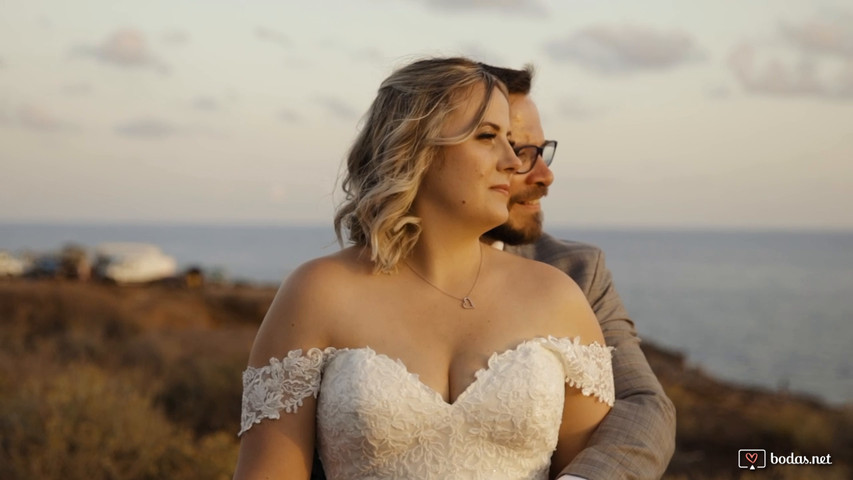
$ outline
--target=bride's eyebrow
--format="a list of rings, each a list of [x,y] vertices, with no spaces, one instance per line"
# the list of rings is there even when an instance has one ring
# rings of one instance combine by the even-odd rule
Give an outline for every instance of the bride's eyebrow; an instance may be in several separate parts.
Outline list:
[[[503,131],[502,127],[492,122],[486,121],[482,122],[478,125],[478,128],[489,127],[499,132]]]
[[[490,127],[498,132],[503,132],[502,128],[498,125],[492,122],[484,121],[477,128]],[[506,132],[506,136],[508,140],[511,140],[512,136],[512,134],[511,130],[507,129]]]

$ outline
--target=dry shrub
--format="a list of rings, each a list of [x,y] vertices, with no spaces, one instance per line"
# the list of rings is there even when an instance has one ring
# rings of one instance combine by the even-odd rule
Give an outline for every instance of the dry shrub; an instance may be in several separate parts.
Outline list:
[[[125,340],[139,333],[139,325],[130,320],[126,307],[118,296],[109,288],[87,288],[81,285],[39,283],[17,283],[0,289],[0,318],[3,327],[0,333],[0,346],[21,353],[33,350],[41,342],[69,336],[85,337],[114,342]],[[65,360],[81,360],[77,355],[88,350],[90,345],[67,345],[70,357]]]
[[[210,289],[204,293],[204,300],[215,319],[221,325],[247,325],[257,327],[266,314],[275,294],[275,289],[246,289]]]
[[[167,373],[163,389],[157,397],[157,403],[164,410],[171,421],[189,428],[199,437],[218,431],[230,432],[234,434],[238,431],[242,396],[241,372],[245,367],[245,354],[238,357],[226,358],[198,357],[189,356],[178,362]]]
[[[158,376],[162,374],[166,368],[166,361],[163,342],[153,335],[145,334],[130,339],[122,344],[120,349],[114,353],[116,363],[118,368],[143,370],[148,372],[153,376]]]
[[[188,430],[173,425],[159,412],[152,407],[150,397],[120,377],[110,376],[99,368],[88,365],[75,365],[58,371],[52,376],[28,379],[18,390],[5,392],[0,400],[0,447],[0,479],[63,479],[68,480],[229,478],[236,460],[237,445],[233,438],[223,434],[196,441]]]

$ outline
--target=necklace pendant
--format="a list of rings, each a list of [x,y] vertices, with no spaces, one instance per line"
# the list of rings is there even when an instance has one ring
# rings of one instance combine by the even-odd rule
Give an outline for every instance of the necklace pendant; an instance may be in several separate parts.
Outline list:
[[[464,309],[473,309],[476,307],[475,306],[471,299],[467,296],[466,296],[462,299],[461,303],[461,307]]]

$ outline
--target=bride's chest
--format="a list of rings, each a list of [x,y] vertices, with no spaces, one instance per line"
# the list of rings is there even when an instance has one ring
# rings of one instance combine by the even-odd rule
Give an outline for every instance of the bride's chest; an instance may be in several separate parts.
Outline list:
[[[337,354],[331,372],[344,369],[351,375],[355,372],[365,380],[373,374],[387,371],[390,367],[384,362],[399,363],[402,369],[390,369],[397,379],[405,381],[407,377],[413,377],[430,392],[439,394],[446,403],[454,403],[476,380],[476,376],[489,369],[490,356],[514,356],[529,346],[517,339],[543,338],[550,330],[544,321],[516,316],[514,311],[502,315],[487,308],[462,322],[454,320],[449,314],[427,310],[419,313],[426,315],[423,319],[411,311],[402,316],[376,315],[379,320],[358,319],[348,320],[341,334],[332,339],[331,344],[345,351]],[[365,344],[386,355],[377,354]],[[391,317],[406,319],[394,321]],[[498,355],[492,352],[504,352]],[[379,361],[374,357],[383,357]]]
[[[431,438],[446,445],[458,442],[487,441],[506,446],[528,446],[532,437],[549,444],[555,443],[562,412],[565,388],[565,373],[561,363],[553,353],[533,342],[491,357],[487,367],[476,372],[474,380],[450,403],[407,369],[403,363],[366,348],[341,351],[325,365],[318,406],[318,427],[327,434],[363,437],[369,441],[386,442],[411,442],[413,438]]]

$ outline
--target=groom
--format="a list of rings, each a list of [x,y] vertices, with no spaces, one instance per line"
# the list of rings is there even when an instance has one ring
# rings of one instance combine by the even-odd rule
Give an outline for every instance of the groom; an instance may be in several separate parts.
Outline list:
[[[585,293],[600,323],[607,345],[615,347],[612,359],[615,382],[616,400],[612,409],[599,426],[587,446],[562,472],[558,480],[579,479],[597,480],[630,479],[655,479],[661,477],[674,451],[675,443],[675,410],[652,371],[640,348],[637,333],[613,285],[610,271],[605,267],[603,251],[592,245],[556,239],[542,231],[542,214],[539,201],[547,192],[554,176],[548,165],[554,154],[543,156],[540,149],[529,173],[514,175],[510,186],[509,219],[505,224],[487,233],[487,240],[502,242],[508,251],[552,265],[570,275]],[[524,70],[507,69],[485,65],[486,69],[503,81],[509,89],[511,129],[516,151],[525,146],[541,147],[546,140],[535,104],[529,96],[533,72],[530,66]]]

